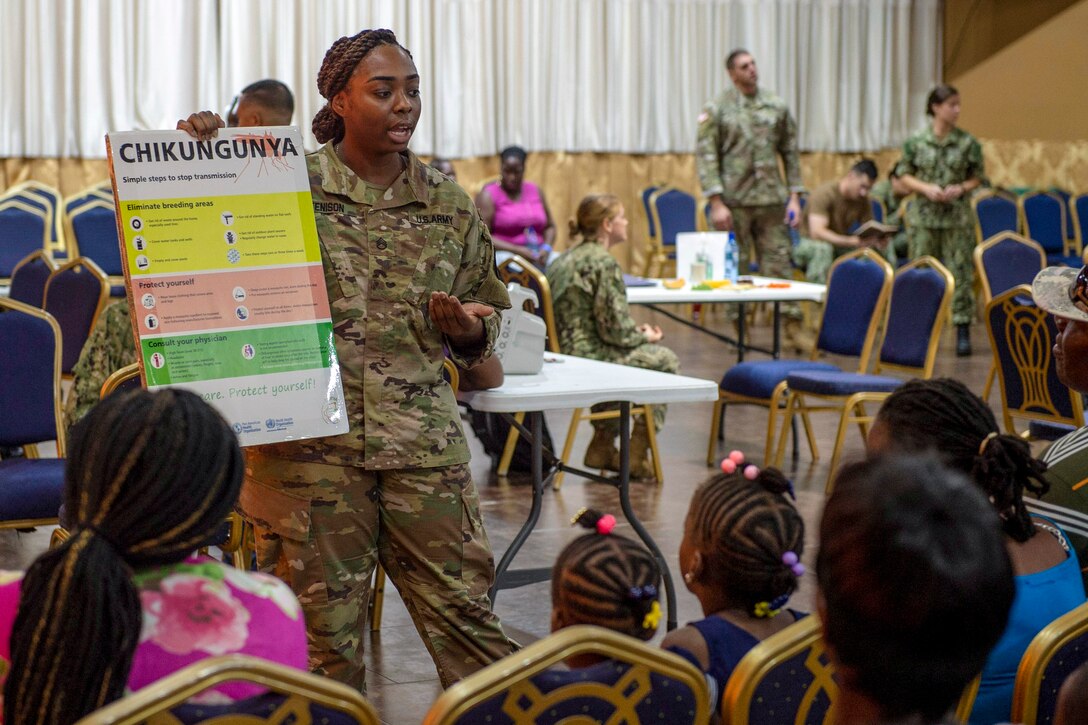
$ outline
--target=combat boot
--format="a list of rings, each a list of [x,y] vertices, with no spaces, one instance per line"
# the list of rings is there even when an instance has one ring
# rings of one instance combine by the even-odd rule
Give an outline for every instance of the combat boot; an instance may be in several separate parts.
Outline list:
[[[970,328],[968,324],[957,325],[957,334],[956,355],[959,357],[966,357],[972,355],[972,350],[970,340]]]
[[[587,469],[617,470],[613,462],[618,459],[619,453],[615,441],[615,434],[607,429],[595,427],[593,437],[585,453],[584,464]]]
[[[642,479],[647,480],[655,478],[654,466],[650,460],[650,448],[646,417],[641,415],[635,422],[632,430],[630,444],[630,478],[635,479]],[[653,424],[652,418],[649,424]]]
[[[814,346],[816,341],[814,333],[805,328],[802,321],[798,319],[788,318],[784,321],[784,326],[782,343],[784,348],[788,349],[792,348],[795,353],[802,354],[806,354],[810,353]]]

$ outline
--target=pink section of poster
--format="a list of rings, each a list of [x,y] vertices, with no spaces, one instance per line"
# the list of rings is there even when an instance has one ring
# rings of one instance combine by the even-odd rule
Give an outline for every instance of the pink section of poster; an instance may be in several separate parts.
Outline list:
[[[210,329],[223,329],[305,322],[330,318],[330,311],[324,291],[324,279],[321,264],[258,270],[240,270],[225,274],[181,275],[132,279],[134,312],[139,322],[141,335],[150,335],[199,332]]]

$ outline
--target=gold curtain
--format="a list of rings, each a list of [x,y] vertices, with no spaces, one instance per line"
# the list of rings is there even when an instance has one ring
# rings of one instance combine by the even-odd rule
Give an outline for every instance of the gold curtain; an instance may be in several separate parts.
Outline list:
[[[558,229],[557,245],[560,250],[567,245],[567,222],[573,217],[580,199],[592,192],[611,192],[622,198],[629,220],[629,243],[613,251],[627,270],[641,270],[646,251],[647,225],[639,194],[646,186],[668,184],[698,195],[693,154],[644,154],[537,152],[529,155],[525,177],[541,186]],[[982,140],[988,176],[994,184],[1009,187],[1060,187],[1076,193],[1088,191],[1088,140],[1070,142]],[[0,160],[0,189],[31,179],[59,188],[66,197],[109,177],[105,159],[7,159]],[[863,154],[801,153],[802,174],[809,189],[844,173]],[[499,170],[498,158],[490,156],[454,160],[460,183],[473,195],[487,182],[496,178]],[[898,148],[865,153],[876,161],[882,176],[899,155]]]

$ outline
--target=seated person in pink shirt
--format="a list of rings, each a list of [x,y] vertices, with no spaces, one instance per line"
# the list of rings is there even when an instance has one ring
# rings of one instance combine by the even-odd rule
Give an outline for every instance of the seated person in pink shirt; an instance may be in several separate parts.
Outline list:
[[[475,202],[481,217],[490,230],[498,261],[502,261],[501,252],[518,254],[543,269],[549,260],[556,234],[556,228],[541,189],[537,185],[523,180],[527,152],[518,146],[509,146],[500,153],[501,165],[500,180],[486,185],[477,196]]]
[[[306,637],[301,608],[290,589],[274,577],[236,570],[212,559],[190,555],[211,540],[238,499],[245,463],[234,433],[220,415],[195,394],[176,388],[153,393],[141,390],[114,394],[92,409],[73,431],[66,472],[65,504],[75,525],[68,541],[38,557],[25,574],[0,574],[0,673],[5,675],[3,713],[6,723],[71,723],[108,703],[203,658],[234,653],[252,655],[300,669],[306,669]],[[207,702],[229,702],[261,693],[261,687],[231,682],[204,693]]]

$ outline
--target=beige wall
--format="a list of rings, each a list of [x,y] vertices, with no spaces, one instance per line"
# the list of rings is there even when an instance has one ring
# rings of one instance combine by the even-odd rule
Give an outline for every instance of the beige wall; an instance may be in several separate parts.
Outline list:
[[[960,74],[946,73],[946,79],[960,91],[963,103],[960,125],[980,138],[992,140],[1040,140],[1058,142],[1084,141],[1088,136],[1088,44],[1085,39],[1088,28],[1088,0],[1080,0],[1030,30]],[[1001,12],[976,14],[969,37],[996,38],[1011,32],[1010,26],[1029,24],[1033,16],[1030,7],[1038,5],[1041,11],[1055,4],[1053,0],[988,0],[982,7],[998,6]],[[945,26],[945,43],[954,43],[955,29]]]

